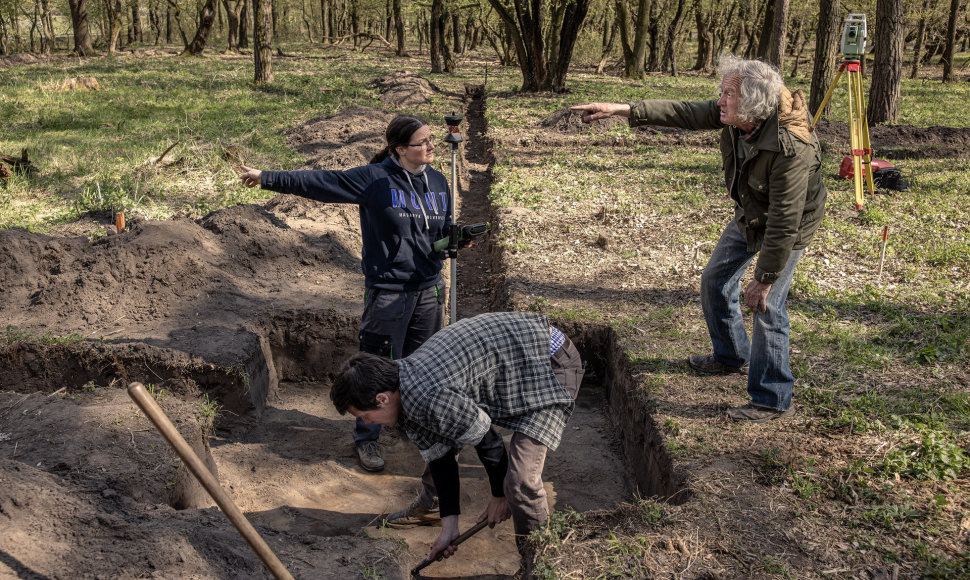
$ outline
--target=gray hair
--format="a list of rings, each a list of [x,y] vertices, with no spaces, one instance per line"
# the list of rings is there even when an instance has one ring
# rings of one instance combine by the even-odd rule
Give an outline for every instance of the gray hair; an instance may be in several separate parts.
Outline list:
[[[745,123],[759,121],[766,119],[776,112],[779,103],[781,91],[784,85],[781,75],[776,67],[764,61],[743,59],[728,53],[723,53],[719,58],[717,67],[719,75],[723,78],[734,77],[741,77],[740,97],[737,115],[738,121]]]

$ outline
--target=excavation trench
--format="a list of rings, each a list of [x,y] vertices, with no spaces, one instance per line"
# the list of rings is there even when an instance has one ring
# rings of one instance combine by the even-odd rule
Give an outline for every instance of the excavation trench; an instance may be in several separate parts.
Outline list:
[[[114,545],[113,529],[127,543],[128,556],[105,562],[101,572],[110,577],[117,566],[169,576],[212,575],[212,569],[257,577],[265,572],[223,522],[207,511],[212,504],[125,395],[123,388],[135,380],[149,385],[182,434],[205,459],[242,510],[271,542],[297,577],[342,578],[374,572],[399,579],[426,554],[439,529],[431,526],[398,531],[376,527],[378,516],[407,505],[416,494],[423,465],[415,449],[400,432],[387,428],[381,436],[387,467],[379,475],[360,470],[350,434],[353,419],[336,414],[329,401],[329,384],[342,362],[357,349],[359,298],[354,214],[277,197],[264,207],[244,206],[215,213],[198,222],[146,223],[121,236],[89,245],[22,232],[0,232],[10,302],[29,305],[7,313],[9,321],[32,319],[61,303],[62,318],[76,305],[84,319],[114,320],[99,326],[100,339],[38,340],[10,325],[0,354],[0,475],[90,501],[91,506],[74,506],[53,526],[72,531],[66,544],[104,552],[97,537],[84,534],[94,517]],[[587,375],[559,449],[549,455],[543,475],[553,510],[598,511],[645,495],[675,502],[686,500],[684,476],[675,472],[614,332],[609,327],[552,320],[573,339],[587,364]],[[492,163],[484,93],[471,86],[466,97],[467,140],[462,162],[460,222],[502,225],[487,203]],[[472,537],[452,559],[425,568],[427,577],[506,578],[519,567],[509,521]],[[459,318],[506,308],[501,250],[487,243],[462,253],[458,265]],[[1,564],[24,576],[69,568],[70,559],[49,559],[48,535],[32,539],[26,531],[22,543],[8,542]],[[471,526],[490,497],[485,474],[473,452],[461,456],[463,530]],[[0,512],[10,516],[9,529],[37,527],[33,516],[14,508],[37,498],[36,489],[0,491]],[[159,533],[187,538],[194,547],[138,545],[149,521]],[[84,297],[104,294],[129,300],[125,323],[108,304]],[[99,514],[78,523],[76,514],[86,509]],[[83,265],[87,279],[73,273],[70,261]],[[50,328],[80,323],[50,318]],[[213,423],[212,399],[222,407]],[[185,531],[171,530],[181,520]]]

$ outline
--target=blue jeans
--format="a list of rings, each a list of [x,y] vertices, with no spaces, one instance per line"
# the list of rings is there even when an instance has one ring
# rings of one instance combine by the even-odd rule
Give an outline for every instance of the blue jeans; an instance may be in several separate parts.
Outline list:
[[[740,306],[742,291],[739,281],[757,252],[748,252],[747,243],[736,224],[733,220],[725,229],[704,270],[701,281],[701,303],[712,342],[715,361],[735,368],[750,362],[747,389],[753,404],[782,411],[790,408],[794,381],[789,362],[789,320],[786,307],[786,301],[794,270],[804,250],[793,250],[778,280],[772,284],[767,297],[767,312],[754,312],[752,336],[749,340]]]

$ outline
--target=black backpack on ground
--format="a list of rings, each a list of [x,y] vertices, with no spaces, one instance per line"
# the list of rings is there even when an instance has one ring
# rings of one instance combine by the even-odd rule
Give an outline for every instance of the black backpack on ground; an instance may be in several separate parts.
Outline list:
[[[904,191],[909,188],[909,184],[907,180],[903,178],[899,169],[895,167],[882,167],[873,171],[873,180],[875,185],[880,188],[898,191]]]

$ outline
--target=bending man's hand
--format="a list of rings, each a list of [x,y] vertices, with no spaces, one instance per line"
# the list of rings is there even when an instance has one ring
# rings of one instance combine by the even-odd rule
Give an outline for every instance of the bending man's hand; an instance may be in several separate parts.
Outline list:
[[[626,117],[630,117],[631,113],[630,104],[594,102],[595,103],[581,104],[570,107],[570,110],[583,112],[582,120],[587,123],[592,121],[609,117],[615,115]]]
[[[261,185],[261,171],[240,165],[238,168],[240,178],[245,186],[252,188]]]
[[[756,280],[752,280],[746,287],[744,298],[746,305],[754,311],[759,312],[767,312],[767,297],[771,288],[771,284],[765,284],[761,283]]]
[[[431,561],[449,557],[455,553],[456,547],[451,545],[451,542],[459,536],[458,527],[458,515],[446,516],[442,518],[442,530],[437,538],[432,545],[431,551],[428,557]]]
[[[489,528],[494,528],[495,524],[505,521],[511,517],[511,510],[505,497],[492,497],[484,512],[479,517],[476,523],[481,522],[487,519]]]

